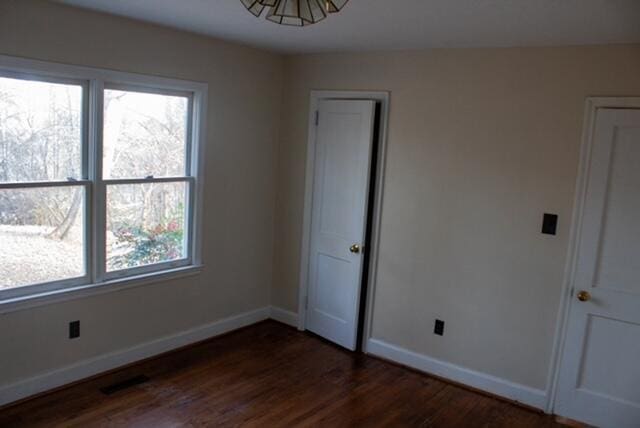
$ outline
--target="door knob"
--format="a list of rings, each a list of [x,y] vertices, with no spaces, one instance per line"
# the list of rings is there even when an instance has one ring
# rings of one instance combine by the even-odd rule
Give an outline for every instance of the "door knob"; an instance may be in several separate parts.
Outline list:
[[[590,300],[591,298],[591,294],[587,291],[583,291],[585,290],[578,292],[577,295],[578,300],[582,302],[586,302]]]
[[[350,248],[350,252],[355,253],[359,253],[360,251],[360,246],[357,244],[353,244]]]

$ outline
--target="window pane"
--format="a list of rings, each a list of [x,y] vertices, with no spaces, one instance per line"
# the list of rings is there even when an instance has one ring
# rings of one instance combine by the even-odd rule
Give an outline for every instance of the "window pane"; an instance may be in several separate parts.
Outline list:
[[[104,111],[103,178],[116,178],[185,176],[186,147],[188,120],[188,98],[146,93],[115,90],[104,90]]]
[[[0,189],[0,289],[12,288],[33,284],[85,276],[84,255],[84,208],[85,192],[82,186],[18,189]]]
[[[82,87],[77,85],[62,84],[23,80],[0,77],[0,182],[11,182],[65,180],[69,177],[81,178]]]
[[[107,251],[107,272],[186,258],[185,235],[186,201],[187,184],[183,182],[178,183],[156,183],[109,185],[107,191],[107,231],[106,235]]]

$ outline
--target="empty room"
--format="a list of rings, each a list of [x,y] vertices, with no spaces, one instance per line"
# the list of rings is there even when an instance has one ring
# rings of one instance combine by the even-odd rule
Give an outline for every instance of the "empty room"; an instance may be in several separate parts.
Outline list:
[[[563,427],[640,428],[640,0],[0,0],[0,427],[505,427]]]

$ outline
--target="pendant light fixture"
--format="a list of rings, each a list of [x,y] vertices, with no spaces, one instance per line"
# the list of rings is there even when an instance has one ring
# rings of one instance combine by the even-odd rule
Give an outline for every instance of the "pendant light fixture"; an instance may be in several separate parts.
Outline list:
[[[296,26],[305,26],[313,24],[322,20],[329,14],[339,12],[349,0],[240,0],[245,7],[256,17],[260,17],[264,9],[268,8],[266,15],[266,19],[278,24]]]

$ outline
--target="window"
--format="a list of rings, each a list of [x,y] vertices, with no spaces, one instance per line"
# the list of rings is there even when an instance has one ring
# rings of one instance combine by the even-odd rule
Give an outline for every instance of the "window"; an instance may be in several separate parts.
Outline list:
[[[202,134],[207,85],[161,78],[44,63],[0,56],[0,301],[45,293],[50,291],[80,286],[109,284],[114,280],[176,271],[181,268],[197,267],[200,261],[198,234],[200,177],[198,140]]]
[[[107,273],[180,260],[187,258],[188,238],[187,210],[188,195],[192,192],[188,158],[189,134],[190,98],[188,94],[164,94],[109,88],[104,90],[102,174],[106,188],[106,269]]]

